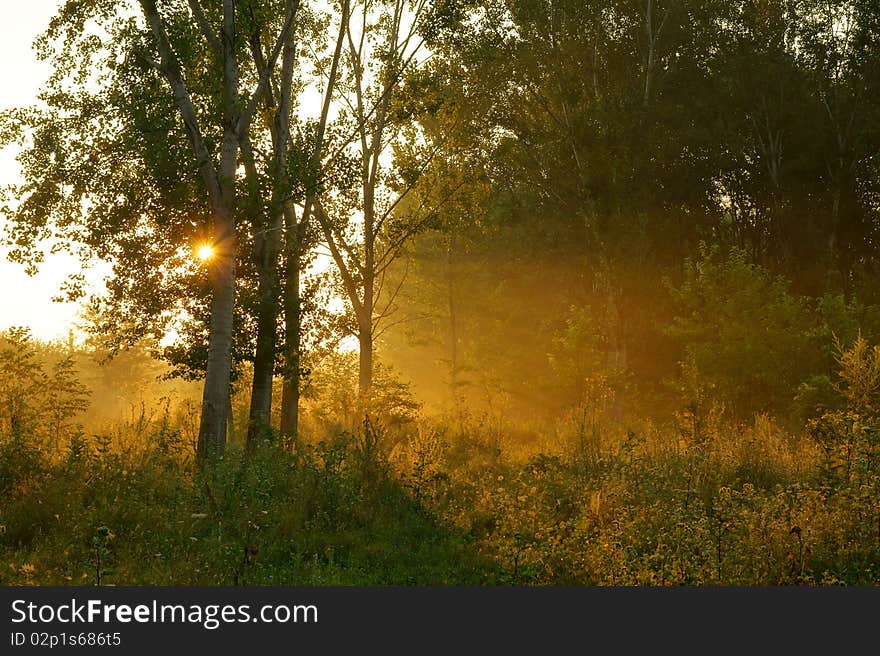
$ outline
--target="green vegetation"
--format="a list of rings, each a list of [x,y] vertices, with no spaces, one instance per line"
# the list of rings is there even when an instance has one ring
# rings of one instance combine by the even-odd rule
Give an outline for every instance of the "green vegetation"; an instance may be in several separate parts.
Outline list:
[[[0,112],[0,146],[18,148],[21,178],[0,188],[6,256],[37,271],[51,248],[109,265],[102,291],[74,274],[59,291],[84,304],[86,344],[39,345],[13,330],[0,343],[0,582],[140,583],[865,584],[880,582],[880,250],[880,0],[166,0],[66,0],[35,47],[53,72],[32,107]]]
[[[466,413],[435,419],[398,414],[363,423],[350,433],[330,426],[322,414],[310,418],[325,439],[266,446],[247,457],[234,447],[215,468],[194,468],[195,439],[169,411],[117,427],[115,433],[87,435],[77,425],[62,429],[60,450],[40,437],[41,417],[55,416],[47,399],[33,396],[13,424],[5,414],[0,452],[0,582],[7,584],[466,584],[738,584],[874,584],[880,577],[880,365],[880,350],[860,338],[838,355],[836,407],[809,421],[801,432],[792,433],[764,414],[745,424],[717,410],[698,418],[685,410],[670,422],[619,419],[608,384],[597,383],[588,401],[555,426],[538,430]],[[2,363],[30,361],[37,376],[40,347],[13,333],[5,339]],[[355,394],[357,372],[348,367],[348,387]],[[1,407],[13,408],[11,391],[5,390]]]
[[[109,441],[73,442],[64,460],[48,462],[20,441],[5,441],[1,455],[3,471],[2,554],[8,566],[0,575],[1,583],[80,584],[244,585],[249,584],[481,584],[496,578],[490,562],[473,555],[465,535],[439,525],[436,518],[419,506],[370,454],[365,443],[343,437],[293,455],[267,449],[245,461],[233,454],[210,475],[197,475],[180,460],[178,434],[158,431],[150,448],[136,455],[115,453]]]

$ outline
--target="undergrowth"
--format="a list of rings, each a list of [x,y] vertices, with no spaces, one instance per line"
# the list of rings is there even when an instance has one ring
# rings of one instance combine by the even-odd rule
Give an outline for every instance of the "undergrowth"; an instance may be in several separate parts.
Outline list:
[[[537,452],[520,439],[515,442],[467,425],[422,422],[401,435],[367,424],[360,432],[286,450],[270,446],[247,458],[234,451],[208,471],[195,471],[178,434],[163,424],[150,433],[146,449],[118,450],[109,438],[72,437],[66,453],[50,458],[19,435],[0,444],[0,543],[2,584],[329,585],[404,584],[470,585],[493,584],[712,585],[876,584],[880,579],[880,495],[878,431],[855,415],[837,412],[813,423],[811,433],[794,437],[764,416],[747,426],[717,424],[697,443],[673,427],[644,426],[617,434],[608,428],[557,436],[561,449]]]

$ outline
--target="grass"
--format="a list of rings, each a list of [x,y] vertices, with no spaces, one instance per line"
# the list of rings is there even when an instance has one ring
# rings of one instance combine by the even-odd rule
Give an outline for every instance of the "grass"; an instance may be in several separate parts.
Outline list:
[[[209,472],[195,472],[174,432],[158,428],[139,450],[118,451],[106,440],[75,439],[64,456],[49,457],[20,438],[4,440],[0,454],[0,524],[1,584],[330,585],[414,584],[419,585],[731,585],[876,584],[880,579],[880,499],[875,432],[864,430],[823,442],[808,435],[791,435],[763,416],[749,426],[715,425],[699,443],[689,442],[672,427],[643,426],[627,431],[595,426],[588,434],[555,435],[556,451],[549,450],[547,436],[510,440],[497,430],[483,432],[476,426],[421,423],[392,436],[370,429],[287,451],[270,447],[247,459],[234,451]]]
[[[494,581],[498,570],[490,561],[475,554],[467,537],[440,524],[430,512],[415,502],[379,462],[363,460],[356,441],[350,437],[292,454],[269,448],[246,460],[234,452],[208,474],[197,474],[174,454],[155,451],[142,458],[93,452],[50,464],[37,453],[7,441],[2,462],[18,474],[3,479],[5,500],[0,511],[0,543],[6,567],[0,570],[0,584],[268,585],[479,584]]]

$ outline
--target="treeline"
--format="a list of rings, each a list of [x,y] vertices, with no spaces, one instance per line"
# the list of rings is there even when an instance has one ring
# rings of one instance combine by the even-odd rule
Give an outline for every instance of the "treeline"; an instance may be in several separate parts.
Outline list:
[[[67,2],[36,45],[56,69],[37,107],[4,115],[4,141],[21,141],[24,183],[6,191],[12,257],[36,266],[41,238],[58,237],[85,255],[107,258],[114,266],[106,297],[92,300],[92,326],[113,348],[177,335],[163,355],[181,376],[205,380],[198,442],[203,456],[223,449],[229,424],[230,389],[248,382],[247,443],[298,433],[301,408],[327,359],[343,360],[338,344],[357,343],[357,401],[346,410],[351,417],[374,413],[384,397],[401,408],[415,407],[385,362],[413,382],[416,397],[442,406],[553,420],[576,407],[614,398],[615,412],[659,416],[717,405],[737,419],[768,411],[801,423],[841,404],[836,359],[861,336],[874,343],[880,330],[876,256],[880,133],[880,8],[874,0],[772,2],[700,0],[340,2],[323,5],[287,0],[164,3]],[[192,252],[207,242],[214,250],[207,264],[194,262]],[[76,278],[67,289],[72,298],[86,293]]]
[[[599,379],[612,385],[642,413],[690,405],[708,394],[741,419],[762,411],[802,420],[833,398],[835,344],[847,349],[860,334],[876,343],[878,326],[878,148],[880,144],[877,2],[645,2],[484,2],[469,9],[466,31],[458,25],[442,33],[442,56],[431,72],[448,86],[445,95],[427,95],[429,104],[453,99],[474,114],[465,157],[459,151],[446,164],[466,178],[468,191],[442,210],[439,227],[414,240],[404,295],[420,322],[405,326],[413,344],[409,363],[425,359],[420,350],[429,341],[436,361],[444,363],[449,390],[434,390],[445,398],[494,399],[521,416],[553,415],[582,401]],[[417,377],[427,386],[434,372]]]

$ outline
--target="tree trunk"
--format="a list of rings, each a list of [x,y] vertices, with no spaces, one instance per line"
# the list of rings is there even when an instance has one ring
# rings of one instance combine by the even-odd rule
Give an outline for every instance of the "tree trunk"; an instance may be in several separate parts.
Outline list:
[[[459,340],[455,268],[454,258],[457,240],[454,228],[450,235],[447,247],[447,298],[449,318],[450,342],[450,389],[453,406],[457,405],[458,397],[458,383],[459,361],[458,344]]]
[[[277,342],[277,323],[280,310],[279,297],[281,291],[278,274],[282,229],[284,225],[284,191],[287,187],[287,158],[289,139],[289,125],[292,102],[292,81],[295,64],[295,46],[292,38],[284,38],[283,31],[279,38],[283,46],[280,92],[277,102],[270,83],[264,99],[265,112],[273,115],[268,125],[273,145],[273,183],[268,225],[262,225],[256,233],[256,260],[258,275],[258,299],[257,339],[248,427],[247,447],[249,451],[268,436],[271,428],[271,416]],[[270,69],[265,59],[259,33],[254,31],[250,43],[257,68],[263,76]],[[258,180],[249,138],[246,142],[246,166],[252,166],[251,179]],[[300,0],[286,0],[286,14],[294,16],[298,10]]]
[[[254,449],[258,443],[267,437],[271,426],[271,414],[276,344],[276,327],[278,315],[278,283],[275,270],[277,263],[277,237],[273,235],[267,238],[265,232],[260,239],[257,256],[258,264],[258,291],[259,301],[257,323],[257,339],[247,437],[247,447],[249,451]]]
[[[281,422],[280,429],[283,436],[294,437],[298,434],[299,402],[300,397],[301,337],[300,260],[297,245],[292,245],[288,255],[286,285],[284,300],[285,324],[285,347],[288,359],[282,390]]]
[[[235,443],[236,439],[236,434],[234,414],[232,403],[232,394],[231,390],[228,398],[227,417],[227,440],[231,443]]]
[[[282,395],[281,420],[280,430],[282,435],[288,438],[295,438],[298,434],[299,407],[300,393],[299,376],[291,373],[283,380]],[[291,357],[291,366],[294,366],[294,361],[299,362],[298,354]]]
[[[375,246],[373,202],[372,193],[368,193],[365,205],[365,239],[364,243],[365,261],[363,280],[363,301],[358,319],[358,336],[360,349],[359,370],[359,389],[360,395],[365,405],[369,405],[373,376],[373,326],[372,321],[374,302],[375,264],[375,257],[374,250]]]
[[[376,277],[375,254],[376,235],[375,192],[375,181],[378,168],[378,145],[380,131],[374,137],[374,147],[376,151],[373,156],[371,168],[367,152],[364,156],[364,174],[363,183],[364,205],[364,237],[363,300],[358,318],[358,335],[360,351],[359,366],[359,391],[363,404],[368,410],[371,391],[373,374],[373,313],[375,302],[374,294]],[[380,111],[380,125],[382,120]]]
[[[232,361],[232,350],[237,250],[235,226],[236,200],[236,171],[239,148],[238,125],[240,114],[238,103],[238,62],[235,49],[235,5],[233,0],[223,0],[223,23],[221,33],[223,72],[223,110],[224,132],[217,177],[206,176],[214,213],[215,253],[210,269],[213,295],[211,311],[207,364],[198,445],[198,455],[201,461],[209,461],[222,456],[225,450]],[[185,122],[191,107],[183,111]],[[193,137],[194,144],[202,139]],[[151,3],[153,13],[156,4]]]
[[[359,361],[359,392],[361,397],[365,403],[369,400],[373,379],[373,341],[370,321],[360,321],[358,337],[360,350]]]
[[[305,249],[306,233],[311,214],[315,206],[315,190],[311,190],[307,195],[301,222],[297,222],[292,208],[287,206],[284,213],[286,234],[287,273],[284,292],[285,334],[285,348],[289,360],[282,388],[281,433],[288,437],[295,437],[298,433],[302,338],[301,274],[300,270],[303,253]],[[319,121],[314,151],[310,160],[312,169],[317,171],[320,167],[323,150],[323,141],[343,46],[349,23],[350,0],[342,0],[340,25]]]
[[[218,239],[217,254],[211,267],[212,299],[207,363],[198,444],[198,455],[201,460],[208,460],[221,456],[225,450],[227,421],[229,405],[229,385],[231,370],[235,269],[235,243],[230,211],[229,216],[220,221],[221,227],[220,233],[228,236]]]

